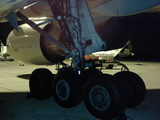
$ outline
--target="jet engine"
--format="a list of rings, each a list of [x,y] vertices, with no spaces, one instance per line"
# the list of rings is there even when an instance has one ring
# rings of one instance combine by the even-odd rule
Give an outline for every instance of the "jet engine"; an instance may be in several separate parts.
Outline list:
[[[50,64],[54,64],[62,61],[65,59],[65,55],[63,50],[58,47],[50,41],[34,30],[28,25],[26,24],[24,24],[19,26],[19,31],[13,30],[10,33],[7,39],[7,48],[10,55],[16,60],[23,61],[21,62],[35,64],[39,65]],[[51,24],[46,24],[41,26],[41,29],[48,33],[55,39],[67,47],[68,46],[67,41],[66,42],[60,28],[54,23],[49,23]]]

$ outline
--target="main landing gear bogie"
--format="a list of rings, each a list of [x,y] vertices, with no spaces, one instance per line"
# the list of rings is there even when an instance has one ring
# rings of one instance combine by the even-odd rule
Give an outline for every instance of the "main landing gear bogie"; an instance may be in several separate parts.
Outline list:
[[[123,71],[119,72],[114,75],[104,74],[100,71],[96,69],[92,71],[88,70],[84,72],[82,76],[77,74],[71,67],[63,67],[65,68],[61,68],[55,76],[48,70],[46,69],[36,69],[32,74],[29,82],[31,94],[37,99],[41,100],[49,98],[50,98],[52,95],[56,102],[56,103],[65,108],[70,108],[80,104],[81,101],[84,100],[84,103],[88,111],[94,116],[101,119],[105,119],[110,120],[118,117],[123,114],[124,111],[126,107],[134,107],[138,105],[143,101],[145,97],[146,91],[145,85],[142,79],[136,74],[132,72],[128,71]]]

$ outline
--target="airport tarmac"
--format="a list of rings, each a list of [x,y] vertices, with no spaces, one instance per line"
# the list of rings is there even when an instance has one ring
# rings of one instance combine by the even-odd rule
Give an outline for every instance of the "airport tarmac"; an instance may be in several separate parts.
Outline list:
[[[28,85],[30,76],[32,71],[37,68],[47,68],[56,74],[55,66],[44,66],[28,65],[15,61],[9,62],[11,61],[0,61],[0,120],[99,120],[92,116],[87,110],[83,102],[75,107],[66,109],[61,107],[57,105],[53,98],[48,99],[40,101],[33,98],[28,99],[26,96],[29,92],[29,87]],[[126,108],[125,113],[128,118],[127,120],[160,120],[160,62],[144,62],[140,61],[136,62],[127,61],[123,61],[123,63],[128,66],[129,70],[134,72],[138,74],[144,81],[146,85],[147,91],[146,97],[144,101],[138,106],[134,108]],[[120,71],[121,67],[119,66],[112,69],[103,69],[103,73],[113,74]]]

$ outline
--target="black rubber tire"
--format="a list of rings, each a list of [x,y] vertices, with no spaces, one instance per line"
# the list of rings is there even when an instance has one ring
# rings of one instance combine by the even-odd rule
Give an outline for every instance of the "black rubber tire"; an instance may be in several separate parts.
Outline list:
[[[73,69],[67,68],[62,68],[57,74],[54,79],[52,86],[53,96],[58,105],[59,105],[65,108],[69,108],[73,107],[77,105],[82,101],[83,95],[83,90],[84,86],[82,80],[81,81],[80,76],[73,71]]]
[[[107,69],[113,69],[113,65],[108,65],[109,66],[105,68]]]
[[[86,83],[84,97],[84,102],[86,107],[91,114],[97,118],[101,119],[105,119],[109,120],[113,119],[117,117],[123,113],[126,107],[127,103],[126,95],[122,86],[121,83],[117,82],[116,78],[111,75],[105,74],[98,74],[94,76]]]
[[[81,78],[83,78],[84,85],[92,76],[99,74],[104,74],[102,72],[97,69],[92,70],[86,69],[84,72],[84,74],[81,74]]]
[[[145,98],[146,94],[146,88],[144,83],[140,76],[132,72],[128,71],[121,71],[123,72],[119,72],[114,75],[116,77],[123,83],[125,90],[126,88],[126,92],[128,95],[128,103],[127,107],[131,108],[136,106],[140,104]]]
[[[37,69],[32,72],[29,82],[29,86],[31,94],[33,97],[39,100],[42,100],[50,98],[52,95],[52,82],[54,78],[54,76],[50,70],[43,68],[39,68],[41,69]]]

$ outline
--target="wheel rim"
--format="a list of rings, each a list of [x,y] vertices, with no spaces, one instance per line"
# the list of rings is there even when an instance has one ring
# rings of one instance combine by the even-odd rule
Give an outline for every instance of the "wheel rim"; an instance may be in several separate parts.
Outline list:
[[[59,99],[63,100],[67,100],[69,98],[70,92],[70,88],[68,83],[64,80],[59,80],[56,85],[56,93]]]
[[[95,109],[99,111],[103,111],[107,109],[109,107],[110,103],[110,96],[108,91],[103,87],[99,85],[97,85],[93,87],[92,88],[89,93],[89,99],[91,104]]]

